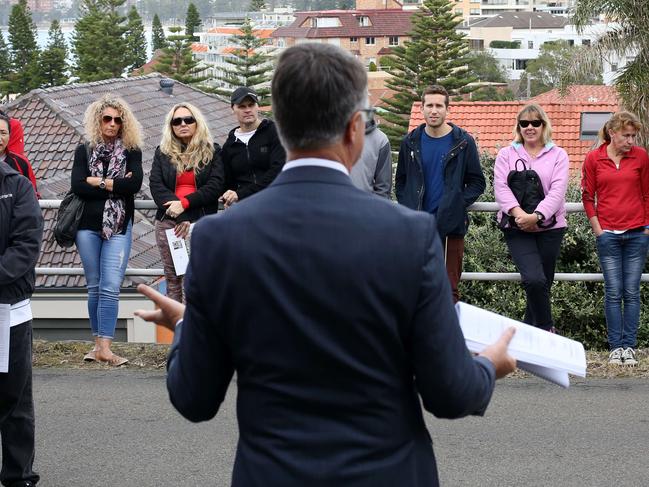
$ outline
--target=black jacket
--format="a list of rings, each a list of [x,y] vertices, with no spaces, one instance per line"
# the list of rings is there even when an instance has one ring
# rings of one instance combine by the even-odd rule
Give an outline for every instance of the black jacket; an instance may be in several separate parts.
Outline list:
[[[39,255],[43,231],[43,217],[33,188],[28,178],[22,176],[4,162],[0,162],[0,304],[13,304],[31,297],[35,284],[35,266]]]
[[[85,143],[76,147],[71,177],[71,190],[85,201],[84,210],[78,228],[96,231],[102,231],[102,219],[105,202],[111,195],[110,191],[92,186],[85,181],[91,175],[88,166],[88,156]],[[114,179],[112,194],[124,198],[126,205],[126,219],[121,233],[125,235],[129,221],[133,221],[134,213],[134,195],[140,190],[143,178],[142,163],[142,154],[140,150],[127,150],[126,173],[132,172],[132,176],[128,178],[118,178]]]
[[[195,179],[197,190],[186,196],[190,206],[174,220],[178,222],[187,221],[194,222],[204,215],[216,213],[218,209],[218,198],[224,191],[224,170],[220,155],[221,149],[216,143],[214,154],[211,162],[195,174]],[[177,170],[166,154],[162,153],[159,147],[155,151],[149,182],[151,194],[158,208],[156,215],[157,220],[167,219],[165,203],[171,201],[179,200],[175,193],[177,177]]]
[[[247,145],[238,140],[234,134],[236,129],[231,130],[223,147],[222,154],[225,172],[225,190],[234,190],[237,194],[239,201],[267,187],[279,173],[286,160],[286,153],[280,142],[274,122],[264,118]]]
[[[453,147],[444,159],[444,192],[437,211],[438,232],[443,239],[446,235],[464,236],[468,230],[469,220],[466,208],[476,201],[485,190],[486,184],[474,139],[464,130],[450,123],[452,129]],[[421,133],[426,124],[422,124],[406,136],[401,144],[395,178],[395,192],[398,202],[414,210],[421,210],[425,189],[421,151]]]

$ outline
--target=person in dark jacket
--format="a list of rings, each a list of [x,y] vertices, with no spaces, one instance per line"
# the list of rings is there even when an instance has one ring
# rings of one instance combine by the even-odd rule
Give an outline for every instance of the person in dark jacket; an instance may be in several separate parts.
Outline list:
[[[225,174],[225,191],[221,197],[225,208],[267,187],[279,173],[286,160],[286,153],[280,142],[274,122],[267,119],[259,119],[259,113],[258,96],[253,89],[245,87],[239,87],[231,95],[231,107],[240,125],[231,130],[226,141],[223,146],[222,155]]]
[[[156,150],[150,176],[150,186],[151,194],[158,207],[155,224],[157,244],[162,258],[167,288],[167,296],[179,302],[183,302],[183,277],[177,275],[166,235],[167,230],[173,229],[176,236],[180,238],[188,238],[190,225],[204,215],[216,213],[218,209],[218,198],[223,192],[224,177],[219,145],[214,143],[206,122],[199,109],[188,103],[181,103],[174,106],[166,117],[161,144]]]
[[[434,85],[424,89],[421,102],[425,122],[406,136],[401,144],[395,178],[395,191],[398,202],[412,209],[425,211],[437,217],[439,235],[442,240],[447,272],[452,289],[454,302],[459,300],[458,284],[461,276],[464,250],[464,236],[468,229],[469,222],[467,207],[474,203],[485,190],[486,185],[474,139],[464,130],[446,121],[449,99],[448,92],[442,86]]]
[[[83,359],[87,361],[98,361],[116,366],[124,365],[128,360],[114,354],[110,348],[114,337],[119,305],[119,293],[128,262],[131,246],[131,234],[134,216],[134,196],[140,189],[143,177],[140,127],[126,102],[109,94],[89,105],[84,119],[87,142],[76,147],[71,177],[71,190],[85,201],[84,208],[75,241],[83,266],[88,288],[88,311],[95,346]]]
[[[32,392],[32,313],[30,300],[35,284],[35,266],[39,255],[43,230],[43,219],[32,185],[5,162],[7,144],[9,137],[9,125],[7,120],[0,118],[0,322],[9,327],[9,349],[8,368],[0,367],[0,435],[2,443],[2,467],[0,471],[0,482],[5,486],[33,486],[39,481],[39,475],[33,471],[35,444],[34,406]]]

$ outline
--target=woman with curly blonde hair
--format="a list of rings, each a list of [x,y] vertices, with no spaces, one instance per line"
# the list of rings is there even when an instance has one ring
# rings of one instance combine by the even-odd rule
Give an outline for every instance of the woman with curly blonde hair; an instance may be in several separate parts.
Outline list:
[[[87,141],[76,148],[71,179],[71,190],[85,202],[75,241],[82,261],[88,289],[88,311],[95,346],[83,359],[87,361],[96,361],[116,366],[124,365],[128,360],[114,354],[111,350],[118,313],[120,287],[123,280],[131,248],[131,234],[134,215],[134,196],[140,189],[143,180],[140,126],[127,103],[114,95],[107,94],[90,105],[85,112],[84,123]]]
[[[166,234],[167,230],[173,229],[177,237],[186,238],[189,233],[190,225],[204,215],[216,213],[218,209],[218,198],[224,189],[224,172],[219,145],[214,143],[208,127],[200,110],[188,103],[179,103],[172,108],[166,117],[160,146],[156,150],[150,176],[150,188],[152,196],[158,207],[155,225],[157,242],[163,262],[168,296],[179,302],[183,301],[182,277],[176,274]]]

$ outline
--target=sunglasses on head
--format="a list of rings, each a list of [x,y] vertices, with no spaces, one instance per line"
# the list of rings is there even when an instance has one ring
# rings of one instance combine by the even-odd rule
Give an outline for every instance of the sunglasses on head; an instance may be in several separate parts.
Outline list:
[[[174,126],[180,126],[183,122],[187,125],[190,125],[196,123],[196,119],[192,116],[187,116],[185,117],[177,117],[172,119],[171,121],[171,125]]]
[[[531,121],[527,120],[519,120],[518,124],[521,128],[525,128],[529,126],[527,125],[533,125],[531,126],[537,128],[544,124],[542,120],[535,120]]]
[[[109,115],[105,115],[102,117],[102,121],[107,124],[113,121],[118,125],[121,125],[122,123],[122,117],[118,116],[117,117],[113,117]]]

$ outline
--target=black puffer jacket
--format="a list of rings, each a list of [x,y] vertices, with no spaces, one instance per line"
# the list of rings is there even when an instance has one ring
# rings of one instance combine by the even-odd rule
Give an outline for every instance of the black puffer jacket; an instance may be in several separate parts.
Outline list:
[[[13,304],[31,297],[35,284],[35,274],[34,269],[39,255],[43,231],[43,217],[33,188],[28,178],[22,176],[4,162],[0,162],[0,304]]]
[[[237,194],[239,201],[267,187],[280,172],[286,160],[286,153],[280,142],[274,122],[264,118],[247,145],[237,139],[234,134],[236,129],[231,130],[223,147],[222,154],[225,172],[225,189],[234,190]]]
[[[196,191],[186,196],[190,206],[174,220],[178,222],[188,221],[194,222],[204,215],[216,213],[218,209],[218,198],[224,191],[224,170],[221,158],[221,151],[219,146],[215,143],[215,151],[211,162],[195,174]],[[151,194],[158,208],[156,215],[157,220],[167,219],[165,202],[180,200],[175,193],[176,188],[177,174],[176,168],[167,155],[161,152],[159,146],[155,152],[149,183]]]

